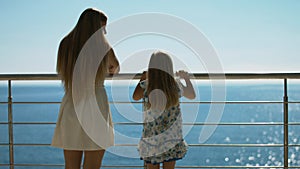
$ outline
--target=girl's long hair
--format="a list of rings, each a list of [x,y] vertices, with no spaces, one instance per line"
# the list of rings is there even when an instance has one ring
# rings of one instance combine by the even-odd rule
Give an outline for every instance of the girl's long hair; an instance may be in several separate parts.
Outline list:
[[[87,8],[81,15],[77,23],[71,32],[66,36],[62,40],[59,46],[58,52],[57,63],[57,71],[63,82],[66,91],[72,88],[72,84],[73,70],[77,59],[80,52],[82,48],[87,41],[96,31],[100,29],[103,24],[107,22],[107,18],[105,14],[97,10],[91,8]],[[105,77],[107,70],[107,57],[105,56],[101,62],[98,70],[96,79]]]
[[[148,95],[150,103],[146,103],[146,107],[149,108],[155,108],[159,107],[161,110],[169,108],[172,106],[175,106],[179,104],[179,95],[178,93],[179,89],[175,79],[174,78],[173,64],[171,59],[169,55],[163,52],[159,51],[153,53],[150,59],[148,70],[148,84],[146,92],[147,96]],[[152,91],[157,91],[152,93],[151,94]]]

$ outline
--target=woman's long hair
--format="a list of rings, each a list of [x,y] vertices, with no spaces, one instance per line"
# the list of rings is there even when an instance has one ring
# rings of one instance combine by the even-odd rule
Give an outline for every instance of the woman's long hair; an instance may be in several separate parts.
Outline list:
[[[175,79],[174,78],[173,64],[171,59],[169,55],[163,52],[158,51],[158,52],[153,53],[150,59],[148,70],[148,79],[147,94],[149,98],[149,103],[145,104],[147,108],[157,108],[160,110],[162,110],[178,105],[179,101],[179,89]]]
[[[66,36],[62,40],[59,46],[58,52],[57,65],[57,71],[63,81],[65,90],[69,90],[72,86],[72,82],[73,72],[74,67],[79,54],[82,48],[89,38],[97,31],[107,22],[107,18],[105,14],[97,10],[91,8],[87,8],[81,15],[77,23],[72,31]],[[107,70],[107,57],[104,57],[100,64],[99,68],[97,72],[97,79],[105,77]]]

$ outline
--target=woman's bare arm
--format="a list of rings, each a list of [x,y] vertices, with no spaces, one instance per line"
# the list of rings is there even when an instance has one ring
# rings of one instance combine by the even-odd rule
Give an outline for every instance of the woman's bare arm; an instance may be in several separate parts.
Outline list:
[[[108,72],[110,75],[117,74],[119,73],[120,69],[119,61],[118,60],[112,48],[108,51],[107,56],[108,54]]]

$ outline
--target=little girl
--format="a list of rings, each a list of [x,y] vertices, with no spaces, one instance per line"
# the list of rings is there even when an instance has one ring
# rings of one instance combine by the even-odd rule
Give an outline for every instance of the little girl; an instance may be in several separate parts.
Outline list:
[[[175,161],[183,158],[187,151],[187,145],[182,136],[182,120],[179,102],[179,98],[183,96],[189,99],[195,99],[195,92],[187,72],[183,71],[176,72],[176,76],[177,76],[185,80],[186,86],[182,85],[179,80],[175,80],[172,60],[168,54],[159,51],[152,54],[148,67],[148,71],[143,73],[139,83],[136,87],[133,96],[134,101],[143,98],[144,104],[143,108],[144,110],[144,120],[142,137],[139,143],[138,149],[142,160],[146,162],[148,169],[158,169],[161,162],[164,169],[175,169]]]

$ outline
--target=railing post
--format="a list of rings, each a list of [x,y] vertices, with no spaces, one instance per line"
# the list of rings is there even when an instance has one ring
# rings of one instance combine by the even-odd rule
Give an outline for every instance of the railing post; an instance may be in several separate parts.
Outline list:
[[[14,147],[13,130],[13,120],[12,103],[12,95],[11,84],[11,80],[8,80],[8,122],[9,144],[9,161],[10,169],[14,169]]]
[[[283,102],[284,110],[284,169],[288,169],[288,147],[289,149],[288,143],[289,145],[288,140],[288,123],[289,125],[288,118],[288,102],[287,85],[287,80],[285,77],[284,82],[284,98],[283,96],[284,104]]]

